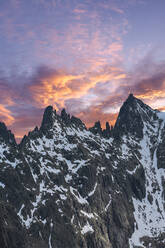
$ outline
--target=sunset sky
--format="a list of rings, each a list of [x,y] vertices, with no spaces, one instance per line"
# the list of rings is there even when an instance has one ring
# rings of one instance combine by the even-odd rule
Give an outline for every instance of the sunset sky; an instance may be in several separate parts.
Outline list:
[[[0,121],[4,121],[8,127],[13,132],[18,140],[41,122],[43,111],[46,106],[51,105],[58,111],[65,107],[70,114],[79,117],[89,126],[99,119],[104,126],[105,121],[114,122],[120,107],[130,92],[152,107],[165,111],[165,4],[165,0],[47,0],[0,0],[0,102]]]

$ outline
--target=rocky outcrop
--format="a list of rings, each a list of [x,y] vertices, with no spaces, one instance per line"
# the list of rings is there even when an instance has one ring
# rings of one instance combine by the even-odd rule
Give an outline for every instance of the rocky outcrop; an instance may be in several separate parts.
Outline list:
[[[106,122],[106,128],[104,129],[102,129],[100,121],[96,121],[98,122],[95,122],[94,126],[89,128],[89,131],[96,135],[97,134],[98,134],[103,137],[106,138],[110,138],[112,135],[112,127],[110,127],[109,122]]]
[[[44,112],[43,119],[41,125],[41,130],[45,131],[51,128],[53,124],[53,114],[56,114],[56,111],[53,111],[53,107],[52,106],[48,106],[45,110]]]
[[[124,134],[129,132],[130,136],[134,136],[137,138],[143,138],[143,133],[144,123],[150,123],[152,119],[157,119],[156,111],[154,112],[150,107],[145,104],[140,100],[134,97],[133,94],[130,94],[126,101],[124,103],[120,110],[114,129],[114,135],[117,137],[121,138]]]

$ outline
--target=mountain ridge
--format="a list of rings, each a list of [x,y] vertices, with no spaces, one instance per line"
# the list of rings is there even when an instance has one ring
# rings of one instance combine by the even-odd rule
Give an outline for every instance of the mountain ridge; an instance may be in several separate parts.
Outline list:
[[[40,128],[36,128],[24,137],[20,145],[13,145],[5,135],[0,142],[0,207],[5,211],[0,211],[1,220],[0,227],[0,247],[9,248],[21,247],[26,248],[33,247],[40,248],[121,248],[146,247],[161,248],[165,246],[165,232],[164,228],[165,212],[165,162],[164,158],[165,148],[165,123],[157,110],[152,109],[131,94],[122,106],[117,120],[113,130],[107,125],[107,133],[103,132],[98,121],[92,130],[88,130],[80,120],[67,114],[64,109],[59,116],[51,105],[46,108]]]
[[[49,129],[53,123],[52,122],[52,117],[51,115],[53,114],[59,117],[67,123],[67,122],[74,123],[73,122],[80,125],[84,125],[86,129],[94,133],[94,134],[98,134],[97,133],[109,138],[110,136],[110,130],[114,129],[113,128],[113,126],[110,125],[109,122],[106,122],[105,129],[102,129],[101,124],[101,123],[99,120],[95,122],[93,126],[88,128],[86,126],[80,119],[74,116],[71,116],[70,118],[70,114],[67,114],[65,108],[61,110],[61,114],[57,114],[56,110],[52,108],[54,107],[50,105],[46,107],[44,111],[43,116],[40,127],[36,126],[32,131],[29,131],[29,134],[33,132],[33,131],[40,130],[44,131],[44,128],[48,128]],[[125,107],[125,105],[130,105],[137,101],[137,100],[142,104],[151,110],[153,109],[151,108],[133,95],[131,92],[128,97],[123,104],[120,109],[118,116],[114,125],[115,129],[117,125],[118,126],[119,119],[122,114],[123,107],[124,109]],[[7,127],[4,122],[0,122],[0,131],[3,130],[2,126],[4,126],[4,127],[13,137],[15,140],[15,135],[10,131],[12,130],[7,129]],[[163,114],[161,118],[161,116],[164,112],[158,111],[160,110],[155,110],[155,112],[160,113],[160,119],[163,118],[164,120]],[[20,142],[21,143],[24,138],[25,137],[29,135],[24,135]],[[12,142],[15,143],[16,141]],[[106,135],[107,133],[107,137]],[[1,138],[1,134],[0,136]]]

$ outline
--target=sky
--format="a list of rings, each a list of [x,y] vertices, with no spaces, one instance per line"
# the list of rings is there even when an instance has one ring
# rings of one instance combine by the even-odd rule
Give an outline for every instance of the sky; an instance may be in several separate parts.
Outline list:
[[[165,16],[165,0],[159,0],[42,0],[0,0],[0,121],[5,122],[15,135],[18,141],[37,125],[40,126],[45,107],[52,105],[59,113],[63,107],[71,114],[81,118],[88,127],[93,125],[99,119],[104,127],[106,121],[114,124],[121,105],[131,93],[155,109],[165,111],[165,36],[164,32]]]

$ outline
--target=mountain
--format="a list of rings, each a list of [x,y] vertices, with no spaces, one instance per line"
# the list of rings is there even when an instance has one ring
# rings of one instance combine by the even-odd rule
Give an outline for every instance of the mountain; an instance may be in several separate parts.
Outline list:
[[[4,123],[0,123],[0,248],[111,248],[140,248],[144,247],[161,248],[165,247],[165,114],[149,107],[131,94],[124,103],[120,110],[116,123],[112,129],[108,123],[103,131],[99,122],[95,123],[94,127],[88,130],[81,120],[68,114],[63,110],[59,116],[52,106],[48,106],[45,110],[40,128],[36,128],[25,137],[18,146],[15,141],[14,136],[6,127]]]

